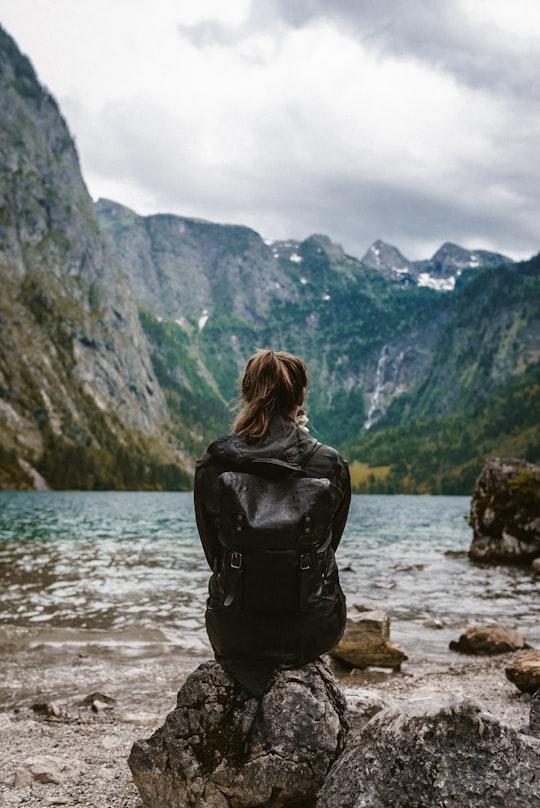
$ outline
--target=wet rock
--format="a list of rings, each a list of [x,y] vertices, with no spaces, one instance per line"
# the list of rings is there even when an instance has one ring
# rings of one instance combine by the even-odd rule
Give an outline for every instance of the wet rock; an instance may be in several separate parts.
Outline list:
[[[31,708],[34,713],[46,717],[51,717],[58,718],[62,716],[62,712],[59,706],[54,702],[40,702],[38,703],[34,703]]]
[[[38,755],[27,758],[17,769],[14,776],[14,788],[20,788],[30,785],[34,782],[45,784],[59,784],[69,779],[77,777],[81,772],[82,768],[79,760],[74,758],[59,757],[50,755]]]
[[[177,707],[150,739],[135,741],[128,762],[145,808],[187,808],[226,808],[230,806],[268,806],[274,808],[290,805],[315,806],[315,797],[330,767],[343,748],[348,727],[345,716],[346,704],[330,670],[321,660],[300,668],[280,671],[260,702],[251,696],[215,662],[205,662],[190,676],[178,694]]]
[[[407,659],[405,653],[395,644],[390,641],[390,621],[388,616],[378,604],[370,601],[363,601],[348,608],[346,626],[344,634],[337,646],[330,652],[331,656],[353,667],[364,668],[372,666],[399,670],[402,662]]]
[[[319,795],[317,808],[387,808],[393,806],[416,808],[423,806],[474,806],[478,808],[537,808],[540,798],[540,779],[537,774],[540,763],[540,742],[501,723],[476,700],[462,695],[444,694],[423,698],[411,699],[377,713],[360,733],[352,741],[332,768]]]
[[[458,641],[450,641],[449,646],[450,650],[468,654],[483,655],[493,655],[520,650],[530,647],[526,643],[525,637],[515,630],[500,626],[481,626],[471,628],[461,635]]]
[[[540,689],[540,652],[536,651],[518,655],[505,669],[505,673],[508,680],[514,684],[520,691],[528,693],[533,693]]]
[[[98,713],[113,709],[116,702],[114,698],[98,692],[94,692],[86,697],[81,703],[82,706],[90,707],[92,711]]]
[[[148,808],[224,808],[240,806],[279,808],[290,805],[307,807],[315,805],[315,796],[323,783],[330,766],[343,749],[348,728],[345,701],[329,668],[320,660],[298,669],[281,670],[259,703],[242,688],[215,662],[204,663],[190,676],[178,694],[177,707],[150,739],[137,741],[132,748],[128,762],[144,805]]]
[[[473,531],[473,538],[468,555],[475,561],[529,563],[540,556],[540,467],[517,458],[489,458],[476,482],[471,503],[469,521]]]

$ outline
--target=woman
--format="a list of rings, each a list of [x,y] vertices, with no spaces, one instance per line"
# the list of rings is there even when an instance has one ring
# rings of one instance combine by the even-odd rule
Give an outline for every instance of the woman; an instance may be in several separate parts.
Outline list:
[[[210,581],[206,613],[206,627],[217,661],[254,695],[262,694],[276,667],[280,665],[299,666],[312,661],[335,646],[343,633],[346,616],[345,600],[340,587],[334,556],[344,530],[350,503],[350,479],[347,464],[336,450],[313,439],[296,419],[306,420],[302,409],[307,387],[307,368],[300,359],[287,353],[264,350],[249,358],[241,384],[243,408],[233,424],[233,432],[213,442],[197,464],[194,494],[197,525],[208,564],[213,571]],[[270,519],[287,510],[288,492],[294,490],[293,501],[313,496],[310,487],[327,491],[325,512],[321,514],[320,503],[313,536],[319,531],[319,546],[313,554],[316,565],[307,554],[301,555],[300,568],[317,566],[318,590],[307,594],[303,605],[295,609],[283,605],[283,582],[280,575],[272,584],[270,565],[262,567],[270,579],[260,587],[261,599],[265,588],[275,594],[275,608],[258,606],[256,585],[249,607],[236,592],[249,581],[242,568],[242,553],[236,552],[231,563],[227,536],[224,526],[228,518],[224,489],[232,480],[233,494],[237,494],[239,482],[255,504],[261,490],[268,505],[268,490],[283,492],[282,508],[279,499]],[[307,526],[304,531],[309,536],[311,529]],[[235,515],[241,522],[245,515]]]

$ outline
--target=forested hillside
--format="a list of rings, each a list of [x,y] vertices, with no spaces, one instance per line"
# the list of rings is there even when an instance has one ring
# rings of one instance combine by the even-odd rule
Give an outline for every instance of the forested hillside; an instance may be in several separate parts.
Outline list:
[[[386,415],[369,432],[347,446],[347,454],[374,468],[355,466],[357,490],[366,491],[445,493],[469,493],[486,456],[494,455],[514,455],[537,463],[540,457],[540,255],[528,262],[495,269],[477,276],[448,300],[452,314],[437,343],[430,372],[420,384],[393,400]]]
[[[342,449],[351,462],[357,491],[469,493],[486,454],[514,454],[539,462],[540,258],[516,264],[502,255],[446,243],[429,259],[410,262],[393,246],[377,240],[360,261],[322,234],[299,240],[269,242],[251,229],[165,214],[144,217],[113,201],[91,202],[81,175],[76,149],[60,110],[12,39],[0,28],[0,275],[2,281],[0,361],[0,488],[189,488],[196,458],[212,438],[229,428],[240,374],[248,357],[259,348],[285,349],[303,356],[310,370],[309,413],[311,434]]]
[[[146,251],[125,267],[135,287],[144,288],[139,276],[146,261],[159,265],[160,245],[167,244],[167,271],[195,279],[178,299],[175,321],[162,319],[159,286],[142,296],[142,323],[152,348],[153,363],[180,433],[186,421],[194,427],[193,435],[208,439],[230,423],[230,409],[224,406],[236,396],[238,377],[246,359],[258,346],[295,351],[307,360],[311,373],[309,404],[310,428],[317,437],[341,447],[353,464],[353,478],[358,491],[469,493],[486,455],[514,452],[535,462],[540,455],[537,434],[537,365],[540,354],[540,258],[519,264],[496,265],[496,257],[481,253],[491,266],[464,266],[467,251],[445,244],[429,267],[439,266],[449,290],[438,291],[436,274],[431,286],[412,283],[412,268],[407,281],[393,277],[388,263],[370,267],[348,255],[324,236],[313,236],[303,242],[265,243],[255,234],[226,228],[227,251],[223,266],[212,237],[223,243],[220,226],[196,222],[205,233],[197,248],[189,222],[171,217],[135,217],[137,228],[151,234]],[[112,203],[98,202],[101,223],[117,244],[128,244],[130,230],[124,223],[135,215]],[[271,283],[260,309],[232,267],[246,267],[246,243],[249,247],[251,285],[264,287],[272,260]],[[396,256],[378,243],[378,259]],[[223,300],[211,291],[225,284],[229,290]],[[189,231],[190,254],[182,242]],[[122,221],[122,239],[118,238],[118,221]],[[211,293],[200,293],[206,283]],[[419,262],[424,271],[430,262]]]

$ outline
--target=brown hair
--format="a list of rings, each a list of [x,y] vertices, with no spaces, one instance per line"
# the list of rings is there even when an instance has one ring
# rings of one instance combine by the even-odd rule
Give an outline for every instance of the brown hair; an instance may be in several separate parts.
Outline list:
[[[304,389],[307,385],[307,368],[302,360],[286,352],[275,352],[271,350],[260,350],[249,359],[241,383],[241,402],[245,403],[245,407],[236,418],[233,427],[234,432],[245,436],[252,441],[262,440],[266,433],[271,419],[275,414],[286,415],[301,403]]]

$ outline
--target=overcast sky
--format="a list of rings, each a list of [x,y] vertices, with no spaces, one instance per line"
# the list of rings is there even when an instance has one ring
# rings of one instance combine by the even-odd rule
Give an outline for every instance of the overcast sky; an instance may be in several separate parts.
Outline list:
[[[395,245],[410,259],[428,258],[444,241],[501,252],[514,258],[527,258],[540,251],[540,0],[0,0],[0,21],[31,60],[41,80],[58,101],[77,144],[85,180],[93,198],[108,197],[143,214],[162,212],[250,226],[267,239],[302,238],[322,232],[360,259],[377,237]]]

